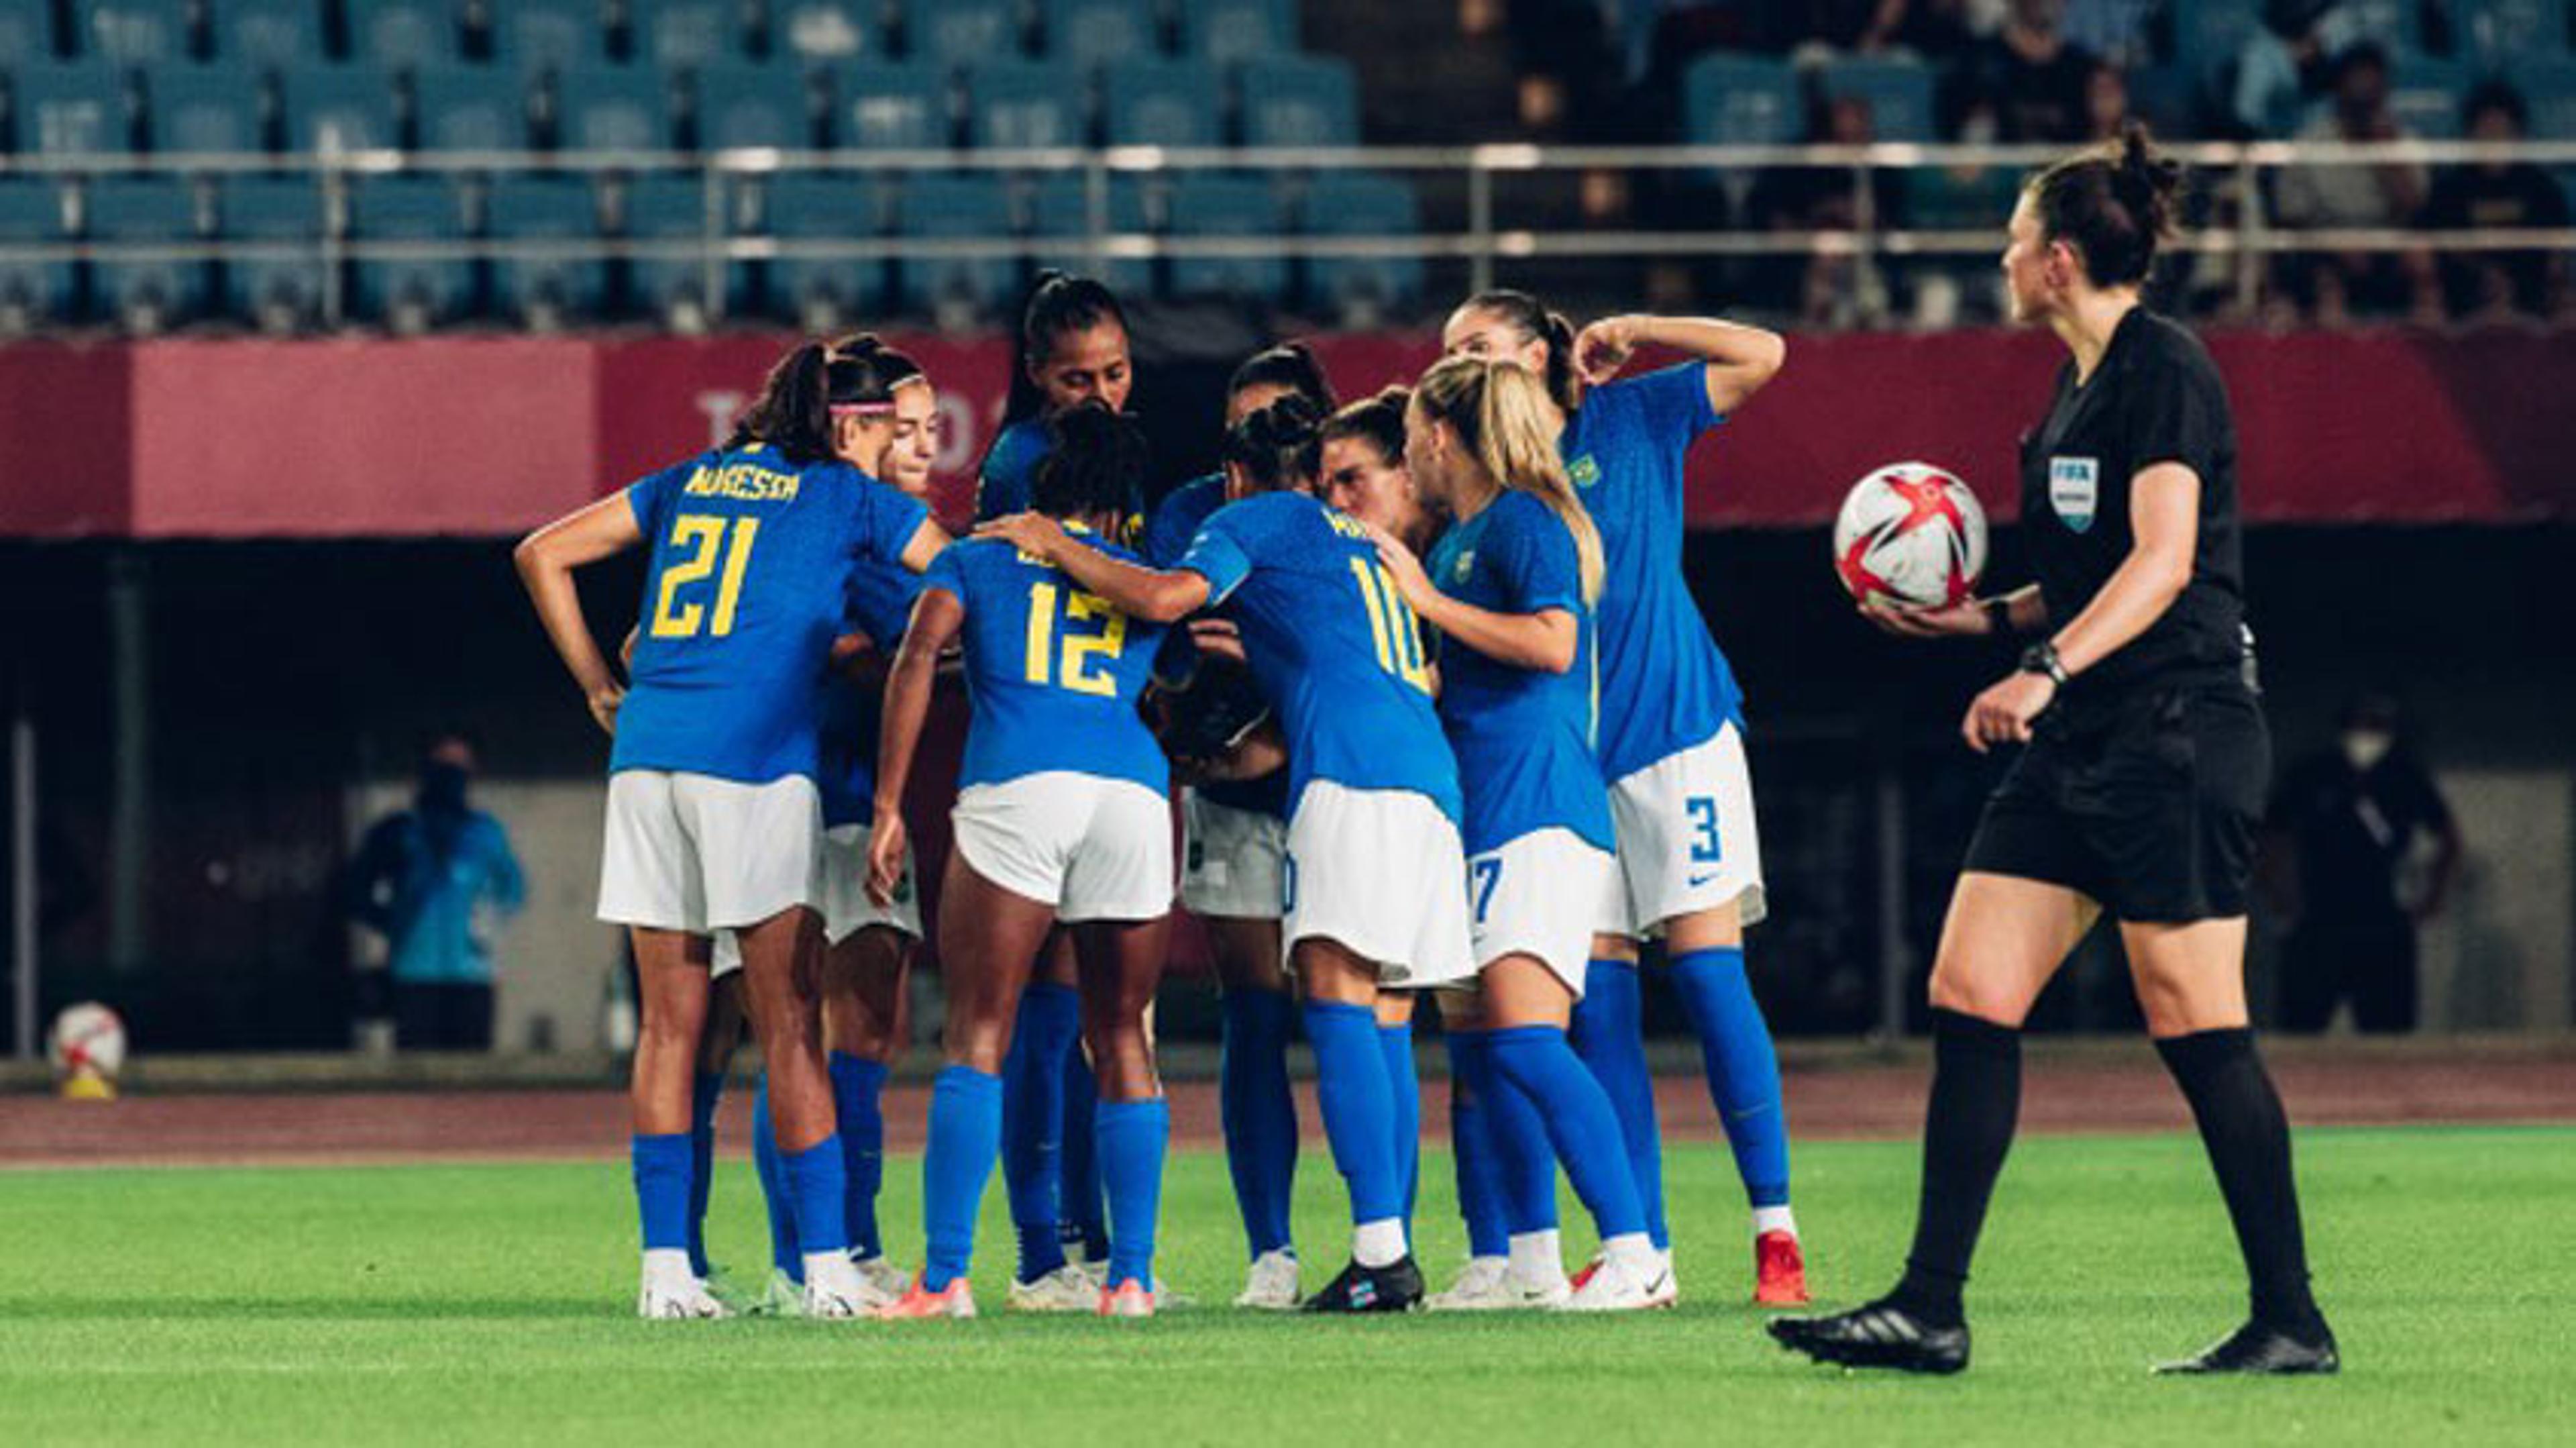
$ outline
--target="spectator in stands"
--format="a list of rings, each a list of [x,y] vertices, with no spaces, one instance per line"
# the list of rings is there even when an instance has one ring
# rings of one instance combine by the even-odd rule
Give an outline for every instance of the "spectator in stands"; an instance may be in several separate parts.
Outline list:
[[[2028,143],[2081,141],[2087,134],[2087,85],[2097,63],[2094,55],[2065,38],[2062,28],[2065,0],[2013,0],[2006,23],[1969,57],[1970,87],[1994,101],[2002,141]]]
[[[1889,310],[1888,292],[1879,272],[1863,272],[1849,254],[1818,254],[1782,257],[1764,268],[1760,292],[1780,301],[1794,294],[1795,313],[1805,325],[1841,328],[1883,321]],[[1774,167],[1760,174],[1747,200],[1747,212],[1755,226],[1776,232],[1860,230],[1862,191],[1851,170],[1813,167]],[[1825,104],[1815,143],[1864,146],[1875,139],[1873,114],[1866,98],[1846,94]],[[1903,173],[1886,167],[1870,170],[1867,191],[1874,231],[1903,226]]]
[[[2271,810],[2275,843],[2288,845],[2297,897],[2287,903],[2296,922],[2285,946],[2279,1029],[2303,1032],[2323,1031],[2344,999],[2352,1002],[2356,1027],[2365,1032],[2411,1032],[2418,1020],[2417,941],[2419,925],[2439,913],[2456,875],[2461,841],[2451,810],[2406,740],[2394,700],[2374,693],[2355,700],[2344,710],[2337,744],[2298,761],[2285,776]],[[2431,859],[2419,890],[2401,888],[2420,846],[2429,844]]]
[[[2421,249],[2407,252],[2336,252],[2292,257],[2286,278],[2320,325],[2341,326],[2353,313],[2412,314],[2418,322],[2439,323],[2440,301],[2431,254]],[[2429,188],[2425,167],[2407,163],[2315,164],[2290,167],[2282,174],[2277,194],[2280,221],[2289,228],[2408,228],[2421,215]],[[2374,41],[2352,45],[2337,61],[2332,105],[2298,133],[2306,141],[2381,142],[2407,138],[2389,107],[2390,67],[2387,52]]]
[[[2266,0],[2261,24],[2255,28],[2235,62],[2229,109],[2237,134],[2254,139],[2287,137],[2301,126],[2314,100],[2323,92],[2332,63],[2339,24],[2336,0]]]
[[[411,1049],[488,1050],[492,1042],[493,962],[478,918],[484,910],[514,913],[524,901],[524,876],[500,822],[470,805],[466,796],[477,758],[471,737],[453,729],[435,737],[424,754],[415,806],[379,821],[366,835],[349,876],[346,905],[352,919],[385,937],[398,1046]]]
[[[2131,100],[2125,72],[2120,66],[2107,62],[2097,63],[2087,78],[2085,93],[2087,138],[2096,141],[2106,141],[2118,138],[2131,117]]]
[[[1930,62],[1944,65],[1967,55],[1978,39],[1972,0],[1882,0],[1872,21],[1859,40],[1857,48],[1868,53],[1892,48],[1909,51]]]
[[[2142,62],[2147,56],[2145,33],[2148,16],[2163,0],[2067,0],[2063,30],[2069,41],[2116,67]]]
[[[2563,228],[2571,224],[2567,196],[2545,170],[2529,162],[2476,162],[2446,169],[2435,183],[2425,217],[2427,226],[2455,230],[2478,228]],[[2460,252],[2445,257],[2442,276],[2452,315],[2478,321],[2496,321],[2520,314],[2550,318],[2564,310],[2567,291],[2564,251]],[[2480,142],[2512,142],[2525,137],[2528,116],[2523,98],[2508,85],[2492,81],[2473,90],[2464,107],[2466,136]]]

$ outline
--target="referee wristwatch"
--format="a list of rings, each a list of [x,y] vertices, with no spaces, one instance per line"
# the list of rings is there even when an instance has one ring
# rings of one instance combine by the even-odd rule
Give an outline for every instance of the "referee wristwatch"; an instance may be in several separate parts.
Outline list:
[[[2044,675],[2061,690],[2067,685],[2069,678],[2052,640],[2043,639],[2028,646],[2020,655],[2019,672]]]

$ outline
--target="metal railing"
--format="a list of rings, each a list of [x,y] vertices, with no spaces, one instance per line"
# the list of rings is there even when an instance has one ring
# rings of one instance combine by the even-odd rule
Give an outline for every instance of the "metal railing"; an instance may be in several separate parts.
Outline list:
[[[1904,228],[1879,224],[1872,181],[1881,173],[1930,169],[2033,168],[2066,154],[2065,146],[1966,144],[1569,146],[1499,143],[1460,147],[1366,147],[1342,149],[1128,147],[887,151],[751,148],[693,152],[538,151],[92,154],[0,157],[0,177],[303,176],[321,189],[323,223],[308,241],[214,236],[176,241],[0,240],[0,263],[315,260],[321,264],[321,320],[336,327],[346,318],[339,271],[342,261],[602,260],[624,258],[702,264],[707,308],[721,318],[732,264],[783,259],[862,262],[889,258],[1015,260],[1040,251],[1079,251],[1091,264],[1160,259],[1392,258],[1464,261],[1471,287],[1489,287],[1503,262],[1569,258],[1848,257],[1864,269],[1895,259],[1992,256],[2006,218],[1972,228]],[[2407,140],[2375,143],[2309,142],[2191,143],[2169,148],[2233,214],[2228,223],[2184,231],[2172,249],[2232,258],[2238,299],[2250,304],[2259,293],[2266,258],[2291,253],[2576,251],[2576,228],[2283,227],[2271,219],[2264,178],[2290,167],[2520,163],[2576,169],[2576,141],[2479,142]],[[402,174],[478,178],[521,173],[598,177],[691,176],[704,188],[704,230],[696,236],[462,237],[448,241],[370,237],[348,228],[348,188],[359,178]],[[901,174],[976,172],[1028,177],[1077,172],[1084,180],[1085,224],[1081,234],[803,237],[738,232],[730,223],[734,185],[792,174]],[[1462,223],[1395,234],[1284,232],[1255,235],[1186,235],[1119,229],[1110,200],[1115,179],[1205,171],[1292,177],[1351,170],[1448,178],[1463,197]],[[1551,173],[1688,172],[1744,178],[1771,167],[1849,171],[1855,224],[1842,229],[1777,230],[1631,226],[1519,226],[1500,213],[1495,189],[1503,178]]]

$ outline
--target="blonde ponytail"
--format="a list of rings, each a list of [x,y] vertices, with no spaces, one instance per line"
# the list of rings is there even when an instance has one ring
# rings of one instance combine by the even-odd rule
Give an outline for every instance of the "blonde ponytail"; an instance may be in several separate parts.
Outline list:
[[[1481,467],[1500,487],[1531,493],[1547,505],[1567,527],[1577,546],[1583,600],[1588,605],[1598,601],[1606,569],[1599,532],[1577,494],[1557,448],[1562,424],[1540,379],[1515,363],[1486,361],[1461,356],[1444,360],[1424,375],[1414,394],[1430,417],[1450,423]]]

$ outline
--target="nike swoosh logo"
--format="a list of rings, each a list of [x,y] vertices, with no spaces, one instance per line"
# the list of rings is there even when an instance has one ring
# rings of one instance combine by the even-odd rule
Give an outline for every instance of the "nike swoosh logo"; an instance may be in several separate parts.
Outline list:
[[[1720,873],[1711,873],[1706,875],[1694,874],[1689,877],[1688,883],[1691,888],[1697,888],[1713,882],[1720,878]]]

